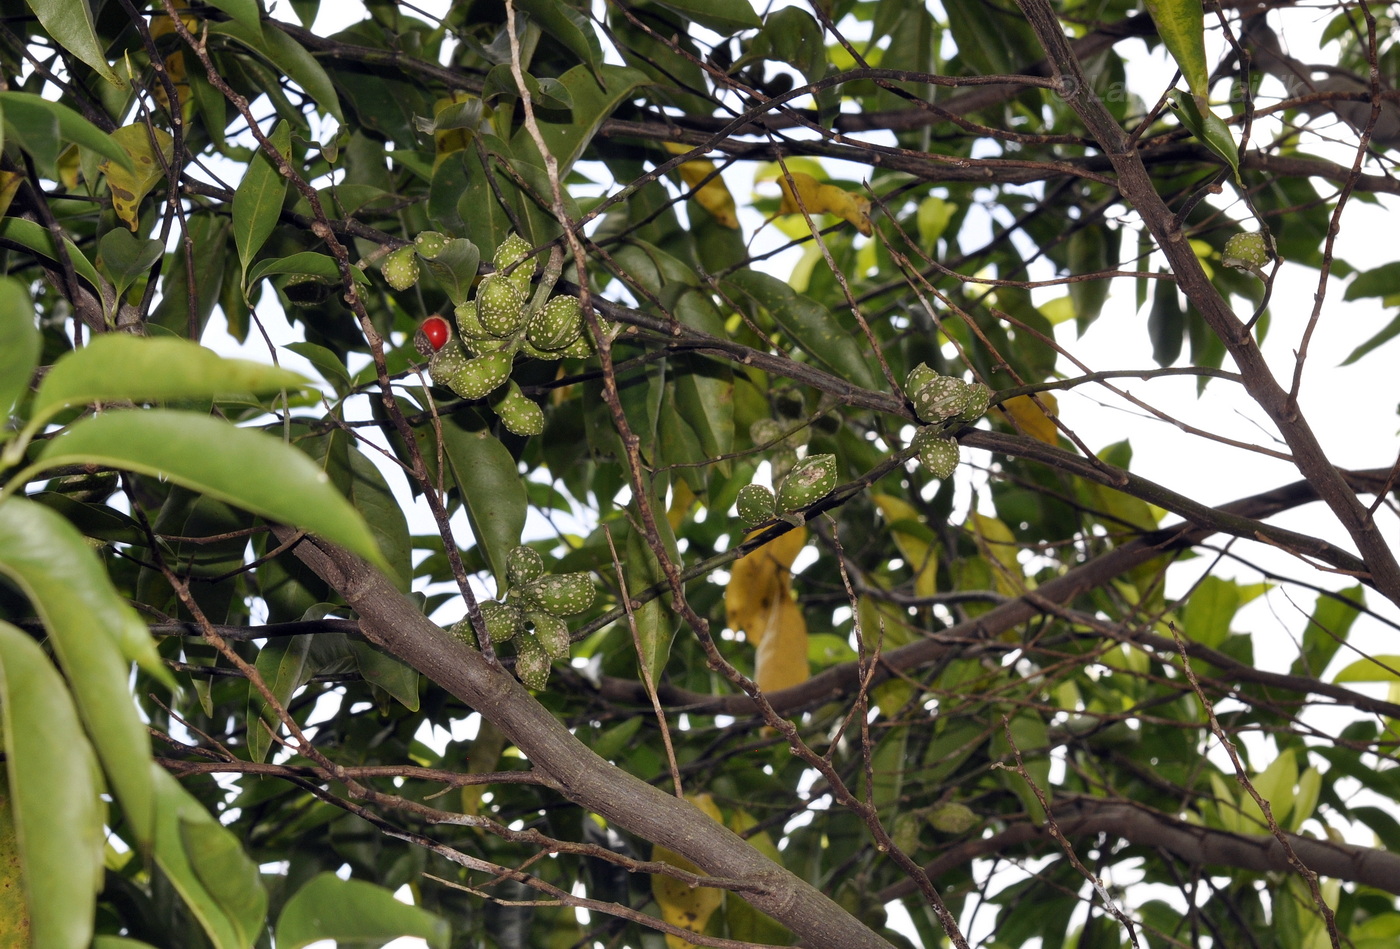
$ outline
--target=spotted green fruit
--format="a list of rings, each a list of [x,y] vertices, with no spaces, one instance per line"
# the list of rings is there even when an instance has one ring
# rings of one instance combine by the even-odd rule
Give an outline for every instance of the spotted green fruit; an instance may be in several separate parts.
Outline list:
[[[514,548],[507,554],[506,563],[507,578],[512,585],[524,584],[537,579],[544,574],[544,561],[542,555],[532,548],[522,545]]]
[[[920,363],[909,372],[905,384],[905,392],[911,395],[921,389],[934,379],[939,378],[939,374],[930,368],[924,363]]]
[[[512,381],[508,386],[503,396],[491,406],[507,429],[517,435],[528,437],[538,435],[543,431],[544,423],[543,411],[539,405],[523,394],[518,385]]]
[[[564,358],[571,358],[586,359],[593,355],[595,350],[593,342],[587,333],[581,333],[581,335],[557,353]]]
[[[579,337],[582,331],[582,315],[578,298],[566,295],[559,295],[553,297],[530,318],[527,330],[527,340],[540,350],[551,351],[563,349]]]
[[[966,409],[968,402],[967,386],[960,379],[944,376],[937,376],[912,393],[910,397],[916,414],[922,420],[928,423],[934,423],[959,416]]]
[[[744,485],[739,491],[736,503],[739,518],[746,528],[751,528],[772,518],[775,512],[775,497],[773,491],[765,486],[757,484]]]
[[[480,400],[505,383],[510,373],[514,354],[507,352],[496,352],[479,356],[466,361],[465,365],[449,380],[449,386],[461,397],[468,400]]]
[[[1265,236],[1260,232],[1234,234],[1227,240],[1222,253],[1222,263],[1226,266],[1241,270],[1252,271],[1262,267],[1269,261],[1271,257]]]
[[[442,347],[432,354],[429,363],[429,374],[435,384],[452,387],[455,378],[467,368],[469,361],[467,354],[457,340],[448,340]]]
[[[486,338],[488,334],[477,319],[475,302],[458,304],[453,310],[459,333],[463,339],[472,340]]]
[[[476,302],[476,318],[486,334],[499,338],[508,336],[519,330],[525,320],[527,299],[524,293],[509,280],[499,274],[492,274],[482,279],[477,291]]]
[[[414,247],[406,246],[394,251],[384,258],[381,264],[381,272],[389,286],[397,291],[407,290],[418,282],[420,270]]]
[[[958,443],[953,439],[939,436],[933,428],[923,428],[915,435],[912,445],[917,451],[920,462],[930,474],[939,479],[946,479],[954,473],[959,461]]]
[[[489,600],[478,604],[488,633],[493,642],[506,642],[515,637],[519,629],[522,618],[519,608],[511,604]]]
[[[780,511],[791,512],[806,507],[829,494],[836,485],[836,465],[834,455],[822,454],[808,457],[797,462],[783,480],[776,494],[776,506]]]
[[[441,232],[431,231],[422,231],[415,237],[414,248],[417,255],[425,260],[435,260],[447,246],[448,239]]]
[[[978,382],[965,384],[966,405],[958,417],[963,422],[973,422],[986,413],[990,404],[991,390],[985,385]]]
[[[524,260],[527,254],[533,249],[531,244],[516,233],[512,231],[495,249],[492,262],[495,269],[501,271]]]
[[[449,634],[460,641],[474,648],[478,648],[478,642],[469,617],[465,617],[448,629]]]
[[[550,659],[542,646],[533,636],[522,636],[517,642],[517,650],[515,670],[517,676],[523,684],[532,689],[543,689],[547,682],[550,670]]]
[[[552,659],[568,659],[570,652],[570,638],[566,622],[557,616],[541,611],[526,611],[524,619],[527,628],[532,628],[536,639]]]
[[[587,573],[580,572],[541,577],[523,587],[520,593],[522,600],[540,610],[558,616],[572,615],[588,609],[593,603],[596,593],[591,577]]]

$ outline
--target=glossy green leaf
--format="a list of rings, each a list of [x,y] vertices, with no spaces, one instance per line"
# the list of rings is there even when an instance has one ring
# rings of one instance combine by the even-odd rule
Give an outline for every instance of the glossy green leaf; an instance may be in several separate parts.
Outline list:
[[[1203,102],[1208,95],[1208,69],[1204,44],[1204,8],[1201,0],[1144,0],[1144,4],[1168,50],[1177,64],[1187,82],[1191,94]]]
[[[200,339],[224,287],[225,280],[236,279],[236,269],[228,277],[225,272],[235,265],[232,260],[233,250],[227,238],[232,225],[228,216],[201,212],[188,215],[186,222],[186,233],[192,245],[187,249],[182,241],[168,257],[162,269],[161,298],[152,315],[150,322],[173,334],[195,340]],[[225,312],[232,327],[242,319],[246,327],[246,304],[235,290],[225,304]]]
[[[56,264],[57,262],[56,249],[49,231],[41,225],[23,218],[7,217],[0,220],[0,240],[9,241],[20,245]],[[65,236],[64,247],[77,275],[87,281],[91,287],[100,291],[104,284],[90,260]]]
[[[131,156],[109,136],[68,106],[31,93],[17,92],[0,92],[0,106],[6,122],[16,125],[23,123],[53,125],[61,139],[91,150],[127,168],[131,167]],[[53,152],[58,152],[57,141]]]
[[[1230,623],[1241,604],[1239,588],[1234,582],[1207,575],[1192,593],[1185,610],[1183,619],[1185,635],[1192,640],[1210,648],[1218,647],[1228,635]]]
[[[481,255],[477,246],[469,240],[459,238],[449,240],[435,259],[422,261],[423,266],[443,288],[454,305],[460,305],[468,301],[473,286],[477,278]]]
[[[1220,119],[1203,99],[1197,99],[1172,89],[1167,95],[1169,103],[1182,123],[1198,141],[1224,160],[1231,169],[1236,183],[1240,182],[1238,144],[1228,125]]]
[[[473,431],[462,427],[455,416],[441,419],[444,450],[449,468],[463,498],[472,532],[500,587],[504,586],[506,554],[519,543],[524,524],[528,499],[514,459],[506,448],[486,430]],[[436,452],[429,434],[425,455]]]
[[[233,233],[243,271],[246,292],[248,270],[254,258],[278,223],[289,184],[269,156],[259,149],[247,168],[232,200]],[[284,119],[268,138],[283,158],[290,157],[291,139],[291,126]]]
[[[306,251],[284,257],[260,260],[250,268],[247,280],[249,287],[265,277],[285,274],[306,275],[339,283],[341,277],[338,265],[332,256],[316,252]],[[369,281],[360,268],[351,266],[351,273],[356,282],[362,285],[368,285]]]
[[[246,29],[257,34],[261,33],[260,13],[257,0],[209,0],[211,6],[224,12]]]
[[[114,411],[80,421],[46,445],[39,458],[48,467],[94,463],[161,476],[196,491],[200,491],[272,521],[301,528],[340,545],[383,568],[389,567],[362,518],[308,457],[263,432],[238,428],[209,416],[173,410]]]
[[[725,283],[735,303],[742,307],[763,308],[794,343],[809,355],[850,382],[863,388],[877,390],[884,388],[865,358],[865,340],[842,326],[826,307],[810,297],[798,293],[781,280],[758,271],[742,270],[730,276]]]
[[[360,880],[342,880],[333,873],[322,873],[313,878],[288,899],[277,921],[275,938],[278,949],[298,949],[322,940],[333,939],[344,949],[380,946],[396,937],[407,936],[424,939],[432,949],[446,949],[450,938],[450,928],[447,922],[420,908],[399,902],[390,891]]]
[[[1356,660],[1346,666],[1333,677],[1334,683],[1400,681],[1400,655],[1388,654],[1379,654]]]
[[[100,402],[152,402],[259,394],[274,394],[288,389],[297,391],[308,384],[304,376],[263,363],[223,357],[197,344],[177,338],[148,338],[110,332],[92,340],[88,346],[65,354],[45,377],[34,400],[34,417],[47,416],[62,408]]]
[[[207,27],[211,35],[221,34],[231,37],[262,56],[267,63],[300,87],[326,112],[333,116],[343,124],[345,120],[334,85],[322,67],[306,48],[279,29],[254,30],[238,20],[220,23],[210,22]]]
[[[149,271],[164,254],[164,247],[159,240],[138,238],[125,228],[115,228],[105,233],[98,243],[97,267],[112,283],[118,296]]]
[[[286,345],[284,348],[308,360],[321,373],[323,378],[334,386],[338,394],[343,396],[353,384],[348,370],[339,356],[329,349],[316,343],[299,342]]]
[[[632,612],[640,649],[639,662],[647,668],[654,683],[660,683],[669,659],[676,630],[675,618],[665,604],[669,598],[664,595],[646,602]],[[641,592],[665,581],[665,575],[655,554],[635,530],[628,533],[624,565],[629,595],[635,596]],[[660,530],[665,518],[659,518],[657,526]]]
[[[58,44],[115,86],[123,86],[122,81],[109,65],[103,43],[95,32],[92,12],[86,0],[25,0],[48,33]]]
[[[99,935],[93,940],[92,949],[157,949],[148,943],[124,937],[108,935]]]
[[[1364,590],[1360,584],[1338,592],[1334,595],[1318,594],[1314,609],[1302,638],[1303,655],[1294,663],[1294,674],[1320,675],[1348,637],[1350,631],[1365,601]]]
[[[366,682],[381,689],[411,712],[419,711],[419,690],[420,676],[415,669],[392,656],[363,641],[353,640],[348,645],[354,658],[357,670]]]
[[[257,867],[246,857],[237,839],[159,765],[149,763],[159,800],[155,860],[215,949],[245,949],[254,942],[265,921],[267,904]]]
[[[562,0],[517,0],[516,7],[527,14],[547,33],[568,49],[579,61],[594,69],[603,62],[603,52],[592,23]]]
[[[8,779],[30,918],[32,946],[56,949],[86,949],[92,937],[95,900],[102,883],[104,834],[97,773],[91,747],[83,732],[67,686],[36,641],[9,623],[0,622],[0,707]]]
[[[621,105],[637,87],[649,81],[646,74],[631,68],[609,65],[597,66],[597,74],[586,65],[578,65],[558,77],[574,105],[569,115],[554,121],[550,116],[540,115],[539,128],[549,150],[558,163],[560,175],[565,174],[579,158],[603,121]],[[512,141],[512,149],[515,155],[533,165],[543,165],[533,140],[523,128]],[[746,6],[748,0],[734,0]]]
[[[64,518],[45,507],[19,497],[0,502],[0,572],[26,594],[49,634],[49,642],[71,686],[80,713],[125,816],[140,842],[150,840],[153,803],[147,767],[151,747],[145,729],[136,712],[128,683],[130,661],[139,661],[143,669],[173,688],[173,679],[159,658],[144,622],[115,592],[103,566],[83,537]]]
[[[313,638],[310,634],[271,640],[259,650],[254,665],[264,683],[282,708],[286,709],[295,691],[306,683],[309,676],[306,660]],[[268,753],[276,744],[272,736],[279,733],[281,722],[273,708],[267,703],[259,689],[251,681],[247,683],[247,739],[248,753],[251,760],[261,762],[266,760]]]
[[[0,278],[0,419],[8,419],[15,405],[27,390],[40,355],[41,339],[36,323],[33,303],[25,285],[15,278]]]
[[[723,35],[729,35],[742,30],[760,28],[762,23],[748,0],[657,0],[658,5],[668,8],[697,23]]]

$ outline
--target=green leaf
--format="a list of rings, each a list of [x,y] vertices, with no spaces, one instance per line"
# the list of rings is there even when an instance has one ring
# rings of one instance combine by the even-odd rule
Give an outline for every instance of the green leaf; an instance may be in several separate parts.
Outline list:
[[[22,282],[13,278],[2,278],[0,282],[0,422],[8,418],[14,407],[28,389],[31,377],[39,359],[41,347],[41,337],[36,324],[34,307],[27,288]]]
[[[257,0],[209,0],[210,5],[224,12],[250,32],[261,34],[260,12]]]
[[[327,477],[308,457],[263,432],[238,428],[209,416],[173,410],[112,411],[79,422],[46,445],[39,458],[45,466],[99,464],[161,476],[271,520],[304,529],[340,545],[384,569],[390,568],[359,513],[330,485]]]
[[[411,712],[419,711],[419,674],[413,667],[363,641],[351,640],[349,646],[359,672],[366,682],[383,690]]]
[[[40,224],[20,218],[7,217],[0,220],[0,241],[13,242],[57,264],[56,249],[49,231]],[[104,284],[93,265],[71,240],[65,237],[64,246],[76,273],[100,293]]]
[[[249,288],[265,277],[284,274],[304,275],[322,278],[339,283],[341,277],[338,265],[334,258],[328,255],[310,251],[304,251],[286,257],[267,259],[257,262],[249,271],[247,282]],[[360,285],[368,285],[369,281],[360,268],[351,266],[351,274]]]
[[[96,895],[102,884],[104,838],[98,778],[91,748],[83,732],[67,686],[36,642],[16,627],[0,621],[0,705],[8,779],[30,919],[31,946],[59,949],[86,949],[92,937]]]
[[[45,377],[34,400],[34,419],[51,417],[59,409],[99,402],[151,402],[279,393],[285,389],[299,390],[309,383],[300,374],[258,362],[223,357],[195,343],[176,338],[148,338],[110,332],[94,338],[87,347],[64,354]]]
[[[1212,576],[1207,576],[1192,593],[1185,609],[1183,620],[1186,635],[1192,640],[1211,648],[1218,647],[1229,634],[1229,625],[1241,603],[1239,588],[1235,583]]]
[[[1360,612],[1359,606],[1364,604],[1364,591],[1361,585],[1338,591],[1335,595],[1319,594],[1311,617],[1302,638],[1303,654],[1294,664],[1292,673],[1316,676],[1321,674],[1343,643],[1347,641],[1349,632]]]
[[[1153,348],[1153,359],[1159,366],[1168,367],[1180,356],[1186,331],[1185,314],[1179,299],[1176,281],[1164,270],[1163,276],[1154,282],[1153,301],[1148,317],[1148,332]]]
[[[469,240],[459,238],[449,240],[435,259],[422,261],[423,265],[440,284],[455,306],[467,302],[477,277],[481,254],[477,246]]]
[[[1344,366],[1352,364],[1382,345],[1388,342],[1400,334],[1400,315],[1396,315],[1382,330],[1354,349],[1340,365]]]
[[[1228,125],[1213,112],[1203,98],[1197,99],[1186,95],[1177,90],[1172,90],[1167,93],[1169,103],[1182,123],[1196,139],[1225,161],[1231,168],[1236,182],[1240,183],[1238,145]]]
[[[1180,69],[1193,96],[1204,102],[1209,92],[1208,69],[1204,44],[1204,10],[1202,0],[1144,0],[1144,4],[1168,50]]]
[[[378,947],[396,937],[407,936],[422,938],[434,949],[447,949],[451,930],[447,922],[420,908],[399,902],[390,891],[360,880],[344,880],[327,871],[316,876],[288,899],[277,921],[275,938],[278,949],[298,949],[322,940],[335,939],[342,949]]]
[[[742,30],[760,28],[763,24],[748,0],[664,0],[656,0],[658,5],[679,13],[682,17],[723,35],[728,35]]]
[[[587,66],[579,65],[568,70],[558,78],[574,104],[569,116],[551,121],[549,116],[540,116],[539,127],[547,147],[558,163],[560,176],[565,175],[581,155],[604,120],[628,98],[633,90],[650,81],[646,74],[634,69],[611,65],[598,66],[596,72]],[[523,127],[512,141],[511,147],[515,156],[533,165],[544,166],[532,136]],[[553,199],[547,190],[544,195],[547,202]],[[733,0],[747,6],[746,0]]]
[[[345,120],[334,85],[325,71],[311,54],[300,44],[279,29],[255,30],[237,20],[223,23],[208,22],[209,33],[229,36],[263,57],[270,66],[288,78],[303,90],[325,111],[336,118],[344,126]]]
[[[244,275],[245,294],[248,286],[247,275],[250,264],[277,225],[286,195],[288,183],[269,156],[260,148],[249,164],[233,197],[232,214],[234,236]],[[290,155],[291,141],[291,126],[283,119],[268,138],[284,159]]]
[[[864,340],[855,336],[835,319],[827,308],[812,298],[799,294],[784,282],[770,275],[750,270],[741,270],[731,275],[725,283],[735,303],[752,311],[756,306],[764,309],[797,346],[851,383],[866,389],[879,390],[885,388],[866,361]]]
[[[17,92],[0,92],[0,105],[6,122],[16,126],[41,124],[55,128],[62,139],[91,150],[129,169],[132,167],[130,155],[108,135],[68,106],[31,93]],[[53,150],[57,154],[57,142]]]
[[[464,500],[470,527],[485,560],[494,573],[499,590],[506,584],[505,566],[507,553],[518,545],[525,521],[528,498],[514,459],[501,442],[484,429],[473,431],[462,427],[459,414],[441,419],[443,446],[449,468]],[[425,459],[436,456],[431,427],[419,431],[427,442],[423,449]]]
[[[270,641],[260,649],[254,665],[264,683],[282,708],[286,709],[295,691],[306,683],[308,676],[306,659],[314,637],[306,634]],[[265,761],[268,753],[275,744],[272,735],[276,734],[281,722],[275,711],[266,701],[253,682],[247,682],[247,746],[250,759],[259,762]],[[271,733],[261,725],[260,721],[272,727]]]
[[[1344,299],[1349,301],[1363,298],[1392,296],[1400,285],[1400,261],[1394,261],[1366,271],[1359,273],[1346,289]]]
[[[517,0],[516,8],[523,11],[547,33],[559,42],[591,69],[596,69],[603,61],[602,49],[591,23],[578,12],[560,0]]]
[[[267,902],[256,865],[244,854],[238,840],[222,825],[162,767],[149,763],[159,800],[155,846],[155,861],[203,929],[215,949],[244,949],[254,943],[265,922]]]
[[[96,34],[91,10],[86,0],[25,0],[48,33],[57,43],[115,86],[122,87],[123,83],[108,63],[104,46]]]
[[[114,228],[106,233],[98,242],[97,268],[113,283],[116,295],[120,297],[131,285],[148,272],[164,253],[164,247],[159,240],[138,238],[126,229]]]
[[[663,596],[648,601],[633,612],[640,649],[639,661],[650,673],[654,683],[660,683],[670,655],[676,629],[676,624]],[[639,533],[635,530],[628,533],[624,566],[629,595],[634,596],[655,585],[664,582],[665,575],[655,554]],[[658,529],[669,533],[669,525],[658,515]],[[653,505],[656,511],[664,510],[658,505]]]
[[[1349,664],[1336,674],[1333,679],[1334,683],[1400,681],[1400,655],[1375,655],[1356,660]]]
[[[49,642],[72,688],[75,700],[115,794],[139,843],[151,840],[153,803],[147,766],[151,750],[146,730],[136,713],[128,682],[130,661],[135,660],[148,672],[173,689],[173,678],[160,659],[144,622],[115,592],[104,567],[84,538],[65,519],[47,508],[19,497],[0,502],[0,571],[26,594],[49,634]]]
[[[345,395],[353,384],[347,368],[338,355],[326,347],[315,343],[305,342],[287,344],[284,348],[308,360],[321,373],[323,378],[334,386],[338,394]]]

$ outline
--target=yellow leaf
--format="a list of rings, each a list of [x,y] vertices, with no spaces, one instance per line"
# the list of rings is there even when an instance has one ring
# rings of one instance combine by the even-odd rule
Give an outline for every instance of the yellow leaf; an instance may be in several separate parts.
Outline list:
[[[1010,529],[998,519],[973,512],[967,522],[967,529],[971,532],[979,552],[989,563],[993,561],[1001,565],[1001,569],[993,568],[993,580],[999,593],[1015,596],[1024,592],[1026,587],[1023,573],[1017,557],[1019,547]]]
[[[799,214],[804,208],[809,215],[829,213],[839,217],[852,224],[863,236],[872,236],[873,227],[869,217],[870,200],[862,195],[846,191],[834,185],[820,183],[810,175],[792,171],[790,184],[787,175],[780,176],[777,181],[782,191],[782,201],[778,214]]]
[[[115,211],[134,233],[139,227],[139,203],[164,176],[164,170],[173,159],[173,138],[162,129],[148,129],[144,124],[132,124],[114,130],[110,137],[131,156],[134,170],[129,171],[105,159],[99,165],[100,171],[106,175]],[[152,145],[153,137],[162,157],[158,159]]]
[[[790,567],[807,540],[806,528],[798,528],[734,563],[725,597],[727,624],[734,630],[743,631],[747,639],[756,644],[755,681],[763,691],[774,691],[801,683],[809,677],[808,634],[801,607],[793,600],[790,584]]]
[[[1052,446],[1058,445],[1058,431],[1053,421],[1037,403],[1036,398],[1052,413],[1057,414],[1057,399],[1049,392],[1041,392],[1033,398],[1028,395],[1018,396],[1003,402],[1002,406],[1022,431],[1034,438]]]
[[[667,518],[673,532],[678,530],[686,515],[695,500],[695,495],[686,482],[678,479],[672,487],[672,500],[667,512]]]
[[[652,875],[652,890],[664,921],[693,933],[703,933],[710,918],[723,901],[725,891],[706,887],[691,887],[684,882],[669,876]],[[686,858],[657,844],[652,851],[652,860],[665,863],[692,873],[704,873],[695,864]],[[687,795],[687,799],[709,817],[719,823],[723,824],[723,816],[709,794]],[[693,949],[693,943],[668,933],[666,938],[669,949]]]
[[[921,597],[930,596],[936,593],[937,555],[935,546],[908,530],[897,526],[902,522],[919,523],[921,519],[916,509],[900,498],[878,493],[872,499],[890,525],[894,540],[898,549],[910,568],[915,574],[915,594]]]
[[[681,163],[676,170],[686,185],[693,190],[692,196],[721,226],[737,230],[739,226],[735,201],[712,161],[700,159]],[[683,154],[692,150],[689,146],[664,141],[665,148],[672,154]]]
[[[473,133],[470,128],[459,127],[433,131],[435,148],[434,171],[449,154],[469,148]],[[468,100],[473,97],[467,92],[453,90],[447,98],[435,100],[433,108],[435,121],[451,106]]]
[[[164,59],[165,70],[175,88],[184,121],[190,120],[193,106],[184,53],[180,48]],[[174,20],[167,14],[161,14],[150,17],[149,32],[153,39],[174,33]],[[157,81],[153,84],[153,93],[161,107],[170,112],[169,102],[164,83]],[[193,17],[181,17],[183,24],[194,35],[199,34],[199,21]]]
[[[0,217],[4,216],[25,177],[21,172],[0,170]]]

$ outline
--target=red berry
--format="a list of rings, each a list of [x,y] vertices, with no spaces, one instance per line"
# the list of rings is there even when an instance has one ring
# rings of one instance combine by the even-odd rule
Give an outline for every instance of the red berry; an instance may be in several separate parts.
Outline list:
[[[450,326],[446,320],[438,316],[432,316],[425,320],[419,328],[435,352],[441,349],[450,339],[451,331]]]

